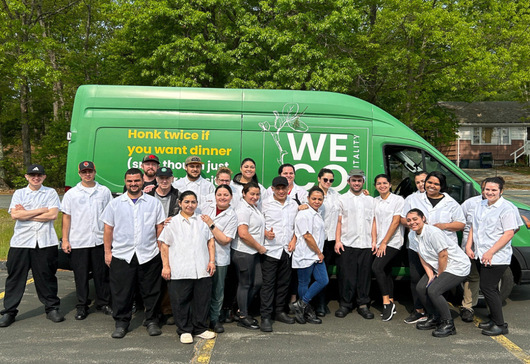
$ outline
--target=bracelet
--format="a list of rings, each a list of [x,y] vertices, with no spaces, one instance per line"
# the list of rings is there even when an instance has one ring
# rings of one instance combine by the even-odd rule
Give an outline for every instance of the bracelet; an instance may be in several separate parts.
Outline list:
[[[215,264],[215,261],[210,261],[209,264]]]

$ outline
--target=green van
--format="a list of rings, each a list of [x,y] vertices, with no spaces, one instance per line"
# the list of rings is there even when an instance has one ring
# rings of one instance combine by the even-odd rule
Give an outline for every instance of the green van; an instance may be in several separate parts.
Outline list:
[[[204,163],[204,177],[212,180],[218,168],[224,164],[237,173],[242,158],[251,157],[256,161],[258,180],[267,187],[282,163],[291,163],[297,168],[296,183],[308,189],[316,183],[318,171],[325,166],[335,172],[335,189],[341,192],[347,191],[347,172],[353,168],[362,168],[367,174],[367,187],[373,195],[372,177],[381,173],[389,174],[396,193],[405,196],[414,191],[413,174],[418,171],[440,171],[446,175],[450,195],[460,202],[479,193],[479,185],[436,149],[398,120],[374,105],[353,97],[336,93],[309,91],[220,89],[87,85],[79,87],[75,100],[69,137],[66,186],[74,186],[79,180],[77,165],[81,160],[93,160],[97,168],[97,180],[116,193],[122,192],[124,172],[129,168],[140,166],[142,158],[147,154],[157,154],[162,166],[172,168],[176,177],[185,176],[184,161],[190,155],[199,155]],[[530,283],[530,233],[525,225],[513,239],[514,252],[510,272],[505,278],[504,295],[512,289],[513,283]],[[522,215],[530,219],[530,207],[517,203]]]

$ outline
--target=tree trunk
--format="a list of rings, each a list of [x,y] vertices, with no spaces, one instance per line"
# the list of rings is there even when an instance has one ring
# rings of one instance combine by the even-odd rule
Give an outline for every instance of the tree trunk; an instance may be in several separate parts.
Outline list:
[[[29,128],[29,116],[28,112],[29,96],[29,88],[27,82],[27,78],[22,83],[20,87],[20,106],[21,114],[20,118],[21,124],[21,134],[23,153],[23,157],[24,165],[27,167],[31,165],[31,146]]]

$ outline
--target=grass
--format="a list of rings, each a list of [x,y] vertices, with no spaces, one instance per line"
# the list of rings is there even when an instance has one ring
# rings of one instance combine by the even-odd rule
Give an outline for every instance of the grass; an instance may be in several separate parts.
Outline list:
[[[13,234],[15,222],[8,213],[6,209],[0,209],[0,260],[6,260],[9,248],[10,240]],[[62,215],[60,212],[59,215],[55,222],[54,226],[58,236],[61,237],[61,227]]]

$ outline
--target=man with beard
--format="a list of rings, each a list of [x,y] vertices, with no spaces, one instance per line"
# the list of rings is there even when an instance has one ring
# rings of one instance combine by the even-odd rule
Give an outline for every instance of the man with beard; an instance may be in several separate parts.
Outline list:
[[[158,169],[160,164],[159,159],[156,155],[152,154],[144,156],[142,161],[141,168],[144,172],[143,177],[143,193],[149,193],[157,187],[156,172]],[[126,192],[126,186],[124,186],[123,192]]]
[[[354,297],[356,296],[357,308],[358,313],[365,319],[373,319],[374,315],[369,309],[370,297],[369,297],[371,277],[372,249],[376,245],[372,243],[372,229],[374,217],[374,198],[363,194],[363,187],[365,180],[364,170],[354,169],[348,173],[350,190],[339,197],[339,215],[336,232],[335,252],[339,255],[337,259],[339,294],[339,308],[335,313],[336,317],[343,318],[352,310]]]
[[[163,224],[166,217],[161,202],[155,198],[142,192],[143,184],[143,172],[136,168],[131,168],[125,174],[125,184],[127,192],[110,202],[100,218],[105,223],[104,236],[105,263],[110,267],[110,288],[112,300],[113,317],[115,321],[115,330],[112,335],[113,338],[122,338],[126,335],[132,315],[132,309],[135,291],[137,284],[144,302],[145,310],[145,318],[144,323],[150,336],[160,335],[161,331],[158,325],[157,304],[160,298],[162,263],[157,238],[163,228]]]
[[[201,174],[203,163],[200,157],[196,156],[189,156],[185,161],[186,176],[174,182],[173,183],[173,187],[179,190],[181,193],[190,190],[196,194],[198,201],[198,205],[200,206],[203,198],[210,194],[214,193],[215,188],[211,182],[203,178]]]

